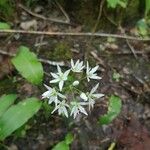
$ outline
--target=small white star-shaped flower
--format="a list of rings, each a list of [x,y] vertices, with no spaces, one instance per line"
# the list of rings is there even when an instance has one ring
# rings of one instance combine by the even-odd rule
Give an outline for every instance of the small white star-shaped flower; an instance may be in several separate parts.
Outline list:
[[[59,115],[64,114],[68,119],[68,113],[67,108],[69,108],[69,106],[65,101],[64,99],[62,102],[58,102],[58,105],[56,106],[52,112],[52,115],[57,109],[58,111],[58,113]]]
[[[86,76],[89,83],[90,79],[103,79],[101,77],[97,76],[97,73],[95,73],[97,70],[99,66],[98,65],[93,68],[91,68],[89,67],[89,63],[87,62]]]
[[[61,70],[61,69],[57,64],[57,67],[58,73],[51,73],[51,75],[56,79],[51,80],[50,83],[55,83],[59,82],[59,88],[61,92],[64,84],[64,81],[66,81],[69,73],[70,73],[70,70],[67,70],[67,71],[63,73]]]
[[[48,100],[48,104],[51,104],[53,101],[55,104],[56,106],[59,101],[58,98],[59,97],[63,99],[67,98],[66,97],[60,93],[55,90],[57,89],[53,88],[52,88],[46,85],[44,85],[47,89],[49,91],[44,92],[42,95],[42,99],[46,98],[50,99]]]
[[[86,115],[88,115],[86,111],[82,105],[87,105],[83,102],[71,102],[72,107],[71,111],[71,115],[70,113],[71,117],[73,115],[74,120],[76,117],[80,112]]]
[[[82,72],[83,68],[84,68],[83,61],[80,62],[78,59],[77,62],[74,64],[73,60],[71,58],[71,70],[74,72]]]
[[[105,95],[100,93],[94,94],[94,93],[97,89],[99,85],[98,83],[97,85],[92,88],[91,91],[86,94],[84,93],[85,94],[81,93],[80,97],[84,100],[87,101],[88,107],[89,105],[89,111],[91,107],[92,108],[93,108],[95,103],[95,99],[98,99],[104,96]]]

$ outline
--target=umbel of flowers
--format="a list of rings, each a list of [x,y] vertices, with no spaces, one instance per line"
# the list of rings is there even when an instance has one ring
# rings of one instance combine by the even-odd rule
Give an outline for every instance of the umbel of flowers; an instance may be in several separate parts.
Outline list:
[[[51,75],[54,79],[49,82],[54,86],[50,86],[44,85],[46,87],[47,91],[42,94],[42,99],[46,98],[48,99],[48,103],[51,104],[53,103],[55,107],[53,111],[51,112],[53,113],[57,110],[59,115],[65,115],[66,117],[71,116],[75,119],[79,113],[83,114],[88,115],[87,111],[85,110],[89,110],[94,107],[95,101],[95,100],[100,98],[104,96],[104,94],[99,93],[95,93],[99,85],[99,83],[94,86],[90,91],[83,91],[81,87],[85,84],[87,85],[85,86],[89,86],[91,80],[99,80],[102,78],[98,76],[96,72],[99,66],[95,66],[94,68],[89,67],[88,61],[85,67],[82,60],[81,63],[78,59],[76,63],[75,64],[73,60],[71,60],[71,68],[68,70],[64,72],[61,70],[60,66],[57,66],[57,73],[52,73],[51,71]],[[83,70],[86,69],[86,71]]]

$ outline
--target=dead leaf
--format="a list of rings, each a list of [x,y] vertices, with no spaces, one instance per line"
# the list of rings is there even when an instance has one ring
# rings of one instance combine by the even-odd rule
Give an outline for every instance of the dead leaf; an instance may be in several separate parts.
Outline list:
[[[35,20],[29,20],[31,21],[26,21],[21,23],[20,26],[22,29],[27,30],[32,29],[37,30],[37,21]]]

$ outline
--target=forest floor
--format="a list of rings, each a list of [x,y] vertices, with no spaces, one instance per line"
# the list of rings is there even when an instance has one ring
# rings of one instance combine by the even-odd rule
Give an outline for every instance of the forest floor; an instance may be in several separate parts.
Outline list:
[[[104,93],[105,97],[101,101],[97,101],[94,108],[88,116],[81,116],[73,121],[67,120],[56,114],[51,115],[50,113],[45,115],[45,110],[42,109],[34,118],[29,121],[25,135],[18,138],[13,136],[5,140],[4,143],[10,150],[43,150],[50,149],[61,140],[63,140],[68,131],[74,133],[74,140],[71,146],[71,150],[104,150],[109,148],[112,143],[115,143],[115,149],[120,150],[149,150],[150,144],[150,60],[150,47],[149,42],[147,42],[114,38],[109,38],[103,37],[99,38],[83,36],[55,36],[37,35],[12,33],[13,34],[0,34],[0,50],[10,53],[16,53],[18,46],[23,45],[29,47],[33,52],[37,54],[38,58],[42,58],[46,60],[54,61],[63,61],[66,68],[71,58],[75,60],[79,59],[81,60],[88,59],[93,66],[97,64],[100,66],[98,74],[103,77],[100,83],[100,93]],[[0,54],[0,95],[17,92],[20,97],[25,97],[36,96],[40,98],[45,89],[42,87],[37,87],[32,85],[23,79],[14,69],[10,62],[10,56]],[[84,27],[80,25],[74,26],[50,22],[31,15],[22,9],[20,12],[20,16],[13,22],[13,26],[17,29],[21,29],[26,30],[31,29],[40,31],[67,32],[74,32],[78,33],[84,31]],[[121,99],[123,104],[121,114],[111,124],[102,126],[98,122],[99,117],[104,114],[107,110],[108,97],[113,94],[118,95]],[[50,78],[47,74],[55,70],[55,66],[43,63],[46,74],[43,82],[47,84],[49,83]],[[40,13],[45,10],[37,6],[34,13]],[[54,12],[53,17],[57,17],[58,13]]]

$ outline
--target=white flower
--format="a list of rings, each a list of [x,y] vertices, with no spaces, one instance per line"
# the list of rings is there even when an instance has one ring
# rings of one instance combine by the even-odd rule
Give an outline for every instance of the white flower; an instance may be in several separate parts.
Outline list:
[[[75,86],[79,85],[79,81],[75,80],[77,81],[74,81],[72,85]]]
[[[98,65],[93,68],[91,68],[90,69],[89,64],[87,61],[87,65],[86,74],[88,82],[91,80],[89,79],[101,79],[101,77],[97,76],[97,73],[95,73],[97,70],[99,66]]]
[[[81,102],[71,102],[72,107],[71,114],[70,113],[71,117],[73,114],[74,120],[76,117],[80,112],[86,115],[88,115],[86,111],[82,105],[87,105],[85,103]]]
[[[44,92],[42,95],[42,99],[47,98],[49,99],[48,103],[51,104],[52,102],[56,103],[54,104],[57,105],[58,101],[59,103],[58,96],[61,98],[65,99],[66,97],[60,93],[55,90],[57,89],[53,88],[52,88],[46,85],[44,85],[47,89],[49,91]]]
[[[89,94],[88,92],[86,95],[88,100],[87,103],[89,107],[89,111],[91,107],[92,108],[93,108],[95,103],[95,99],[98,99],[104,96],[105,95],[100,93],[94,94],[94,93],[97,89],[99,85],[98,83],[97,85],[92,88]],[[80,96],[83,100],[86,100],[82,98],[85,98]]]
[[[64,114],[68,119],[68,115],[67,106],[69,109],[69,106],[65,101],[64,99],[63,101],[58,103],[58,104],[54,109],[52,112],[53,114],[57,109],[58,111],[58,113],[59,115]]]
[[[59,82],[59,88],[61,92],[64,84],[64,81],[68,80],[67,79],[68,73],[69,75],[70,70],[67,70],[67,71],[63,73],[61,70],[61,69],[57,64],[57,67],[58,73],[51,73],[51,75],[56,79],[51,80],[50,83],[55,83]]]
[[[79,62],[79,60],[76,60],[78,61],[74,64],[73,60],[71,58],[71,70],[74,72],[82,72],[83,68],[84,68],[83,63],[83,61]]]

